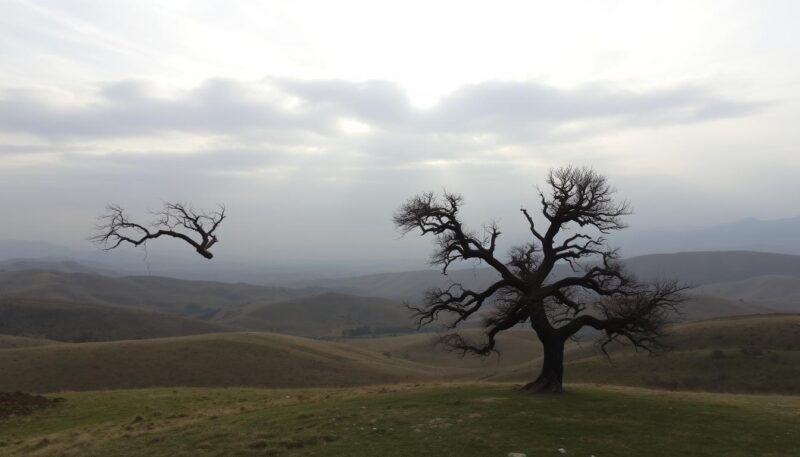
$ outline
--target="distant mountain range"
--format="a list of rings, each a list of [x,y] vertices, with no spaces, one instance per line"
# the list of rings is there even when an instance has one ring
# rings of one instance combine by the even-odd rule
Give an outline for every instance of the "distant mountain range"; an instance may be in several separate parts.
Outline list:
[[[496,274],[485,268],[452,271],[447,277],[434,270],[389,273],[342,279],[309,281],[292,288],[206,281],[194,281],[152,276],[119,277],[85,272],[92,269],[77,262],[52,262],[53,269],[13,269],[25,266],[47,267],[48,263],[15,261],[4,265],[12,269],[0,270],[0,334],[64,340],[112,340],[242,330],[269,331],[321,338],[412,332],[413,325],[410,316],[401,301],[416,302],[428,287],[447,287],[454,280],[468,287],[484,287],[496,280]],[[692,320],[729,316],[783,312],[800,312],[800,256],[742,251],[727,252],[696,252],[640,256],[625,261],[628,268],[642,278],[674,278],[695,287],[685,308],[686,318]]]
[[[383,259],[367,263],[342,259],[334,263],[273,262],[269,259],[248,261],[225,258],[221,255],[212,262],[199,262],[194,253],[189,250],[175,249],[168,243],[148,252],[125,247],[109,252],[87,246],[83,249],[73,249],[42,241],[24,241],[0,240],[0,265],[0,269],[13,269],[8,262],[38,261],[49,263],[76,261],[90,270],[82,272],[119,276],[145,275],[150,274],[184,279],[250,283],[268,285],[286,285],[313,278],[338,278],[382,272],[412,269],[414,264]],[[753,251],[800,255],[800,217],[783,219],[763,220],[749,218],[729,223],[697,228],[628,229],[611,235],[609,240],[613,246],[620,247],[624,256],[629,258],[649,254],[706,251]],[[66,264],[59,266],[52,265],[48,267],[73,272],[79,271]],[[419,266],[426,260],[420,257]],[[32,263],[29,268],[40,268]]]
[[[656,253],[668,253],[698,251],[715,251],[742,250],[791,254],[800,254],[800,216],[792,218],[771,220],[748,218],[733,222],[706,227],[671,229],[667,228],[640,230],[633,228],[619,232],[610,237],[610,241],[616,246],[621,247],[623,254],[627,257]]]
[[[639,278],[647,280],[674,278],[689,286],[697,286],[719,282],[736,281],[766,275],[800,276],[800,256],[746,251],[711,251],[645,255],[624,260],[625,267]],[[464,270],[453,270],[445,277],[437,270],[431,270],[378,274],[348,278],[298,282],[298,286],[311,286],[354,295],[379,296],[401,300],[417,300],[423,291],[432,287],[447,287],[454,282],[473,288],[485,288],[499,278],[493,270],[483,267]],[[563,265],[553,273],[553,279],[572,273]]]

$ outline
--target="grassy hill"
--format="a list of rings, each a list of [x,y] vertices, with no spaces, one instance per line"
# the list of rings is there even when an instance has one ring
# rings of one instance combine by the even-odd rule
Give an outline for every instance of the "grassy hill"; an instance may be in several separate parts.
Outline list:
[[[501,370],[511,368],[531,361],[541,356],[541,349],[534,333],[528,330],[511,330],[497,335],[497,348],[500,353],[487,357],[483,357],[467,354],[463,355],[449,351],[439,345],[435,345],[437,337],[435,334],[415,334],[392,337],[374,338],[364,338],[345,340],[346,343],[391,357],[426,364],[431,366],[468,368],[482,371],[477,376],[488,376]],[[461,333],[467,337],[476,338],[480,336],[477,330],[466,330]],[[475,372],[470,375],[476,376]]]
[[[484,358],[464,356],[433,347],[432,334],[415,334],[396,337],[354,339],[339,343],[268,333],[225,333],[132,341],[51,345],[0,350],[0,390],[58,391],[171,386],[233,387],[348,386],[382,383],[467,380],[528,381],[534,377],[539,365],[540,349],[532,331],[521,330],[502,333],[499,339],[500,354]],[[652,357],[621,346],[611,348],[612,359],[608,360],[592,342],[570,344],[566,356],[565,378],[567,382],[577,382],[730,392],[800,393],[800,315],[773,315],[722,319],[684,324],[673,327],[666,340],[672,351]]]
[[[197,334],[228,331],[229,329],[220,325],[180,317],[102,305],[75,303],[63,301],[0,296],[0,334],[33,337],[72,342],[136,339]]]
[[[20,348],[41,346],[53,344],[57,344],[59,342],[47,339],[8,335],[4,335],[0,334],[0,350],[5,349],[11,349]]]
[[[584,382],[672,389],[686,389],[725,392],[757,392],[800,393],[800,315],[771,315],[767,316],[749,316],[688,323],[672,327],[664,343],[670,348],[669,352],[652,356],[620,345],[610,348],[611,360],[607,359],[594,344],[574,345],[566,352],[565,380],[569,382]],[[513,368],[490,379],[523,381],[533,379],[539,361]]]
[[[44,392],[70,390],[119,389],[164,386],[216,386],[285,387],[348,386],[431,379],[442,371],[430,367],[388,357],[342,344],[268,333],[222,333],[196,336],[96,343],[62,344],[0,351],[0,391],[15,391]]]
[[[66,401],[28,417],[20,417],[0,422],[0,453],[6,455],[103,457],[107,456],[194,457],[227,456],[337,456],[358,457],[455,456],[472,457],[505,456],[514,451],[531,456],[561,455],[604,456],[783,457],[796,456],[800,432],[800,398],[784,396],[753,396],[654,392],[637,389],[570,386],[563,396],[539,396],[523,394],[510,385],[481,385],[401,386],[330,390],[168,389],[76,393],[62,394]]]
[[[625,259],[625,266],[642,278],[653,278],[674,277],[685,283],[697,286],[719,282],[734,281],[765,275],[779,275],[800,276],[800,256],[750,251],[707,251],[705,252],[685,252],[670,254],[659,254],[647,255]]]
[[[745,301],[736,300],[704,294],[705,289],[694,289],[687,293],[688,299],[681,308],[682,315],[678,319],[682,321],[695,321],[719,318],[763,314],[772,314],[780,312],[775,309]]]
[[[259,305],[301,296],[304,292],[285,288],[260,286],[240,283],[224,283],[204,281],[192,281],[152,276],[140,277],[113,277],[81,273],[71,273],[49,270],[19,270],[15,271],[0,271],[0,294],[62,300],[77,302],[130,307],[138,309],[210,320],[221,319],[237,314],[249,306]]]
[[[230,325],[251,330],[266,331],[313,337],[333,337],[408,332],[413,331],[412,321],[407,310],[401,303],[384,298],[362,297],[336,293],[322,294],[269,304],[253,308],[236,318],[225,322]]]
[[[646,255],[626,259],[622,262],[632,272],[643,279],[675,278],[688,285],[696,286],[727,281],[737,281],[758,276],[771,275],[800,276],[800,256],[748,251],[709,251]],[[461,283],[468,287],[484,288],[497,280],[497,275],[490,269],[481,267],[461,270],[455,269],[450,270],[448,276],[444,276],[437,270],[414,271],[378,274],[348,278],[298,282],[297,285],[321,287],[329,290],[356,295],[385,297],[400,300],[418,300],[423,291],[431,287],[446,287],[452,282]],[[566,265],[558,265],[553,272],[553,278],[571,273]]]
[[[750,278],[738,281],[710,284],[696,288],[697,292],[705,295],[718,297],[732,301],[758,303],[773,309],[786,312],[800,312],[800,277],[780,275],[769,275]]]

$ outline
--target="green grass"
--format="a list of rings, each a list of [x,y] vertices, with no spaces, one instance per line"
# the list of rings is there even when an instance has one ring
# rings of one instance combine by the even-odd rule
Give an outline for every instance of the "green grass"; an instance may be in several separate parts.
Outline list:
[[[27,417],[0,422],[0,455],[65,456],[366,456],[505,456],[510,452],[523,452],[529,456],[558,455],[557,448],[567,449],[567,455],[594,456],[795,456],[800,454],[800,397],[756,396],[656,392],[638,389],[573,386],[562,396],[534,396],[518,392],[510,385],[473,384],[376,387],[333,390],[167,389],[72,393],[58,407]]]

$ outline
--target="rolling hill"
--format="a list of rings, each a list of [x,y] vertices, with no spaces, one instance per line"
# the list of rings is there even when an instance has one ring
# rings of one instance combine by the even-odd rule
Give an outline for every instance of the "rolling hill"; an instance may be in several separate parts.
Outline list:
[[[688,390],[701,390],[723,392],[753,392],[800,393],[800,315],[745,316],[688,323],[672,327],[664,340],[669,351],[652,356],[645,352],[636,352],[624,345],[610,348],[611,359],[606,358],[594,344],[571,346],[565,355],[565,382],[584,382]],[[511,369],[490,379],[522,381],[532,379],[538,366],[536,362]]]
[[[23,337],[25,336],[6,335],[0,334],[0,350],[5,349],[13,349],[20,348],[41,346],[53,344],[57,344],[60,342],[41,338]]]
[[[517,452],[532,456],[595,456],[796,457],[800,396],[756,396],[654,391],[641,389],[570,385],[567,394],[559,396],[525,395],[509,385],[473,384],[443,385],[426,384],[335,389],[233,389],[181,388],[59,393],[65,401],[27,416],[0,421],[0,451],[2,455],[77,457],[191,457],[248,456],[412,457],[429,456],[490,457]]]
[[[344,341],[348,344],[392,357],[438,367],[451,367],[466,368],[482,371],[476,377],[485,377],[504,369],[516,367],[521,364],[528,363],[541,356],[541,349],[538,341],[533,331],[520,329],[503,332],[497,336],[497,345],[498,353],[485,357],[452,352],[437,344],[437,334],[415,334],[390,337],[349,339]],[[465,337],[476,339],[480,337],[479,331],[472,329],[468,329],[461,332]],[[476,373],[471,373],[474,379]]]
[[[225,322],[229,325],[245,329],[274,332],[313,337],[330,337],[353,336],[387,333],[407,333],[413,331],[412,321],[406,308],[400,303],[385,298],[361,297],[337,293],[322,294],[269,304],[253,308],[235,318]]]
[[[773,275],[800,276],[800,256],[746,251],[710,251],[646,255],[623,260],[624,265],[633,273],[643,279],[675,278],[685,284],[693,286],[729,281],[737,281],[758,276]],[[496,280],[497,275],[489,269],[481,267],[462,270],[452,269],[448,276],[442,276],[438,270],[429,270],[368,275],[351,278],[304,281],[296,285],[319,287],[334,291],[356,295],[385,297],[400,300],[419,300],[423,291],[431,287],[446,287],[452,282],[458,282],[470,287],[484,288]],[[552,278],[562,277],[569,272],[563,265],[552,272]]]
[[[763,314],[771,314],[778,313],[778,310],[764,306],[757,305],[749,302],[727,299],[709,295],[701,294],[702,290],[694,289],[687,293],[688,300],[683,305],[681,309],[682,315],[677,319],[680,321],[696,321],[717,318]]]
[[[776,275],[754,277],[739,281],[711,284],[699,287],[696,291],[704,295],[718,297],[732,301],[758,303],[783,312],[800,312],[800,277]]]
[[[93,343],[65,343],[0,350],[0,391],[21,389],[40,392],[170,386],[225,387],[331,387],[405,382],[486,380],[524,382],[533,378],[539,365],[540,349],[531,331],[510,331],[500,338],[500,355],[482,359],[434,349],[430,333],[383,338],[346,340],[346,344],[268,333],[224,333],[155,339]],[[800,315],[771,315],[721,319],[677,325],[670,330],[666,342],[672,348],[669,352],[651,357],[620,346],[612,348],[612,357],[609,361],[592,342],[570,343],[566,356],[565,378],[567,382],[598,383],[676,389],[740,392],[800,393]]]
[[[0,334],[40,338],[70,342],[136,339],[197,334],[228,331],[229,329],[221,325],[185,318],[103,305],[85,304],[54,300],[34,299],[14,297],[0,297]]]
[[[197,318],[207,320],[222,319],[228,316],[237,314],[249,306],[284,300],[300,296],[307,293],[286,288],[259,286],[241,283],[224,283],[204,281],[192,281],[153,276],[113,277],[82,273],[69,273],[51,270],[18,270],[14,271],[0,271],[0,294],[62,300],[84,303],[124,306],[137,309]]]
[[[48,392],[70,390],[122,389],[165,386],[224,387],[333,387],[389,383],[433,379],[441,370],[407,361],[391,358],[347,345],[269,333],[222,333],[217,334],[116,342],[62,344],[0,351],[0,391]]]
[[[396,333],[413,331],[408,312],[401,303],[383,298],[368,298],[337,293],[313,293],[309,290],[298,290],[238,283],[234,284],[202,281],[190,281],[159,277],[115,277],[47,270],[0,271],[0,293],[16,297],[32,297],[38,300],[58,300],[65,307],[67,302],[80,303],[82,312],[87,312],[91,308],[97,315],[103,307],[113,306],[118,314],[122,308],[139,311],[184,317],[245,330],[272,331],[312,337],[340,337],[344,335],[368,335],[378,333]],[[43,320],[40,326],[49,327],[53,325],[47,313],[31,313],[19,324],[34,329],[33,319],[37,317]],[[219,326],[206,325],[205,331],[193,331],[192,334],[219,331]],[[73,319],[71,323],[84,330],[88,327]],[[142,324],[134,319],[130,321],[133,327]],[[101,339],[120,339],[104,335]],[[150,336],[168,336],[172,334],[158,334]],[[128,335],[137,335],[135,328]],[[78,309],[72,304],[72,312]]]
[[[720,282],[735,281],[765,275],[779,275],[800,276],[800,256],[749,251],[709,251],[705,252],[686,252],[671,254],[661,254],[645,255],[624,260],[624,265],[641,278],[652,279],[667,277],[675,278],[687,284],[695,286]]]

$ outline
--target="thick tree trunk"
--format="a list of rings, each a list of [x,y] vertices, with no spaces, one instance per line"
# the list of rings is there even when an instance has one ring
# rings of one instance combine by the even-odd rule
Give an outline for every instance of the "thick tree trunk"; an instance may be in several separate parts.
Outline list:
[[[553,336],[544,338],[540,337],[543,347],[543,359],[541,371],[536,380],[525,385],[522,390],[533,393],[548,393],[557,394],[562,392],[563,376],[563,358],[565,341],[559,337]]]

